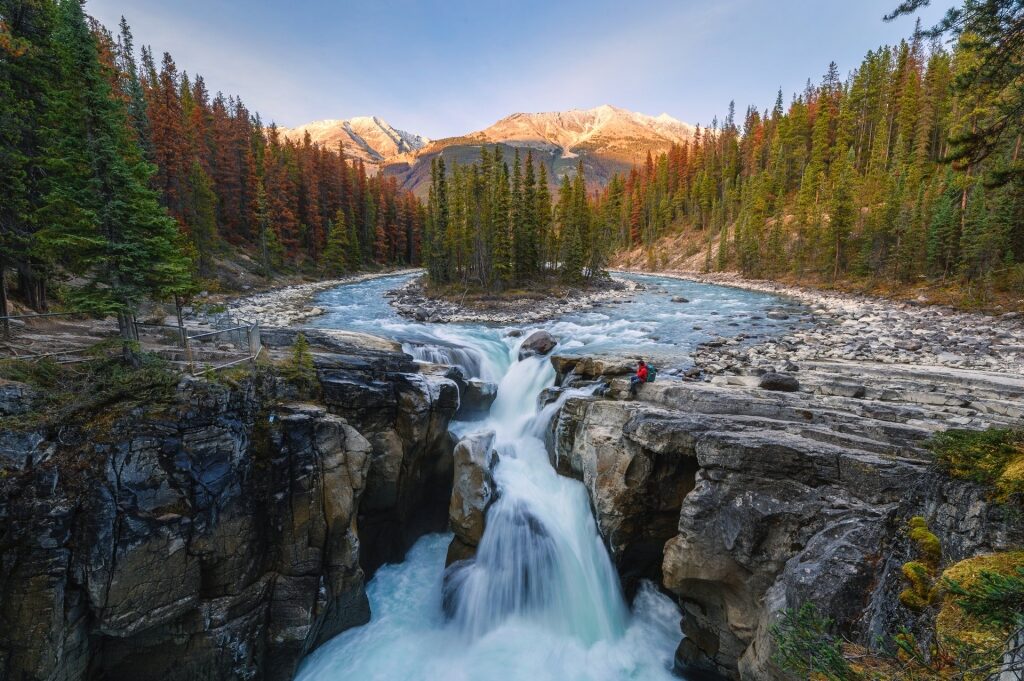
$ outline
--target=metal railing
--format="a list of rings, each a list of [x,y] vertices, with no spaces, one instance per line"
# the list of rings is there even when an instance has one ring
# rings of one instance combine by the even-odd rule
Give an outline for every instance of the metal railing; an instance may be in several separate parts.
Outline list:
[[[191,333],[183,324],[178,326],[140,322],[135,322],[137,336],[144,345],[142,338],[155,332],[163,334],[166,340],[173,340],[183,352],[183,360],[171,360],[185,365],[189,374],[200,375],[248,362],[255,362],[262,351],[261,332],[258,324],[237,320],[230,320],[228,327],[209,331]]]
[[[182,320],[176,325],[132,320],[131,330],[141,346],[163,356],[169,361],[183,367],[192,375],[200,375],[248,362],[255,362],[263,350],[259,324],[240,320],[223,320],[224,327],[211,330],[188,329]],[[0,316],[0,356],[7,355],[11,358],[34,361],[45,358],[53,358],[63,363],[82,361],[78,356],[96,343],[73,343],[69,340],[62,341],[60,332],[50,334],[50,346],[42,352],[32,352],[31,343],[18,345],[15,341],[19,337],[27,338],[38,331],[29,324],[14,325],[10,322],[29,322],[43,318],[83,316],[81,311]],[[117,332],[112,329],[112,337]],[[76,334],[68,334],[70,339]]]

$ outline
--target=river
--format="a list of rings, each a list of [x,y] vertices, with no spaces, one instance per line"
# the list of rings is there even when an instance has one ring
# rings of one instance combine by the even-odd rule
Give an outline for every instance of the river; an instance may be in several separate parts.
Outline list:
[[[558,475],[550,464],[542,437],[558,405],[538,409],[539,392],[553,384],[555,373],[547,358],[533,357],[518,361],[519,346],[531,330],[481,325],[438,325],[405,321],[388,305],[385,293],[413,275],[397,275],[344,286],[319,294],[316,304],[328,312],[314,326],[361,331],[395,338],[417,359],[458,365],[467,375],[498,383],[497,397],[486,420],[452,424],[455,431],[494,430],[499,459],[493,475],[501,496],[488,510],[486,530],[474,561],[450,567],[447,582],[450,617],[442,609],[445,555],[451,535],[430,535],[418,541],[401,564],[383,566],[367,586],[373,615],[369,624],[344,632],[311,654],[301,666],[297,681],[600,681],[672,679],[673,655],[680,640],[679,611],[674,602],[647,583],[628,605],[592,514],[583,484]],[[583,354],[622,353],[644,357],[662,369],[685,367],[690,350],[711,337],[744,335],[750,340],[789,328],[793,322],[766,318],[766,311],[788,303],[769,295],[660,277],[625,274],[646,286],[629,301],[564,316],[540,325],[560,340],[555,352]],[[681,296],[690,302],[671,302]]]

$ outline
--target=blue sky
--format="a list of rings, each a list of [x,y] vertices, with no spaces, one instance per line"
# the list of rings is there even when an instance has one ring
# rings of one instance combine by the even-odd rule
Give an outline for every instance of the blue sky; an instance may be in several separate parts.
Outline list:
[[[780,85],[787,99],[810,78],[817,82],[832,59],[844,74],[856,66],[867,50],[911,34],[913,18],[885,24],[880,19],[898,0],[673,0],[450,0],[444,3],[409,0],[293,0],[286,2],[195,0],[87,0],[86,10],[112,29],[125,14],[139,44],[151,44],[157,54],[170,51],[181,69],[203,74],[211,91],[240,94],[249,108],[282,125],[292,126],[318,119],[377,114],[396,127],[436,138],[478,130],[513,112],[588,108],[605,103],[654,115],[666,112],[689,123],[707,123],[734,99],[740,112],[750,103],[770,107]],[[923,16],[934,21],[952,1],[938,0]]]

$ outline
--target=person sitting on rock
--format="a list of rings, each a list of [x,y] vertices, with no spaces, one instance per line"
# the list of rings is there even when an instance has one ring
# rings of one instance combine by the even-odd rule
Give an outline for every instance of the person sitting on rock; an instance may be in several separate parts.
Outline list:
[[[642,358],[638,363],[636,374],[630,379],[630,395],[636,397],[639,385],[646,382],[648,378],[648,367]]]

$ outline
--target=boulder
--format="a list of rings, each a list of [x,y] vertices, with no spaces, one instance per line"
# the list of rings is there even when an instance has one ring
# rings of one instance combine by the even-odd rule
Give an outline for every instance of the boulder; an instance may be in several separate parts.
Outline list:
[[[519,352],[519,360],[538,355],[547,355],[557,344],[557,340],[548,332],[544,330],[537,330],[532,333],[522,342]]]
[[[473,378],[465,382],[465,389],[461,392],[460,407],[456,417],[465,420],[471,420],[485,417],[489,413],[490,408],[497,396],[497,385],[493,383],[479,379]]]
[[[686,297],[676,295],[671,297],[670,301],[674,303],[686,303],[691,302]]]
[[[787,392],[797,392],[800,388],[800,383],[796,378],[788,374],[773,372],[768,372],[761,376],[757,386],[764,390]]]
[[[449,508],[450,527],[455,535],[449,547],[446,565],[473,557],[484,532],[487,509],[495,497],[497,490],[491,473],[498,459],[493,447],[495,435],[493,431],[485,431],[469,435],[459,442],[454,451],[454,483]]]
[[[836,396],[856,399],[860,399],[865,397],[867,391],[865,385],[846,382],[836,381],[832,382],[826,382],[818,387],[818,393],[825,395]]]
[[[617,357],[574,357],[555,355],[550,358],[556,372],[558,383],[564,385],[581,380],[586,381],[623,376],[633,374],[636,370],[636,361]],[[571,374],[573,380],[567,381]]]

